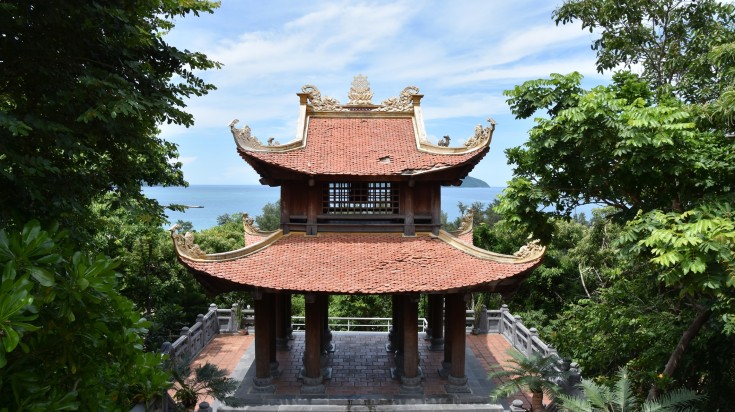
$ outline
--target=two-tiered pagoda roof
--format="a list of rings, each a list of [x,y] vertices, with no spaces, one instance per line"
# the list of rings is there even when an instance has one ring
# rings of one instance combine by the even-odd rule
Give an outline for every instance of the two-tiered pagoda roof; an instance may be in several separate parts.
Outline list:
[[[303,86],[296,139],[283,145],[271,140],[264,144],[252,134],[248,126],[238,129],[234,120],[230,125],[240,156],[260,174],[262,183],[282,187],[282,199],[303,195],[304,202],[311,202],[296,214],[297,203],[288,203],[282,213],[282,229],[269,233],[259,232],[246,222],[246,246],[236,251],[206,255],[193,242],[192,237],[173,234],[180,259],[210,293],[218,293],[233,290],[260,290],[296,293],[365,294],[448,293],[480,290],[501,292],[512,289],[541,261],[544,249],[534,243],[515,255],[496,254],[472,246],[471,218],[462,230],[452,234],[439,229],[439,185],[458,184],[488,151],[495,123],[487,127],[477,126],[473,135],[459,147],[449,147],[449,138],[435,145],[427,140],[417,87],[406,87],[399,97],[388,99],[377,105],[371,102],[372,92],[359,82],[353,84],[348,105],[343,105],[334,99],[322,96],[314,86]],[[387,202],[400,197],[401,206],[390,212],[357,207],[360,216],[335,214],[326,204],[348,198],[345,202],[371,202],[369,193],[360,201],[353,199],[353,187],[333,186],[331,182],[352,182],[368,193],[375,182],[383,182],[377,192]],[[299,228],[327,222],[312,232]],[[412,227],[398,234],[390,226]]]

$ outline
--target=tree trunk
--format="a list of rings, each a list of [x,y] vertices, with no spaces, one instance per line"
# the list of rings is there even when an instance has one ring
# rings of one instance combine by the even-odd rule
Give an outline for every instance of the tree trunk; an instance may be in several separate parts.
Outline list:
[[[532,392],[531,407],[531,411],[534,412],[545,412],[546,410],[543,405],[543,392]]]
[[[671,354],[662,374],[664,377],[670,377],[676,369],[686,349],[708,319],[711,314],[710,308],[702,308],[682,336]],[[657,398],[659,394],[659,390],[654,382],[648,394],[647,400],[652,400]]]

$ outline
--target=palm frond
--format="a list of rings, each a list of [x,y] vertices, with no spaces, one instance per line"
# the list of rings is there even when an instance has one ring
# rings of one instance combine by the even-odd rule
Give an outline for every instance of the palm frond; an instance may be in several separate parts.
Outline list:
[[[632,390],[629,377],[629,373],[627,367],[624,366],[620,368],[617,374],[618,379],[614,386],[614,391],[612,394],[611,401],[618,406],[621,412],[633,411],[639,405]]]
[[[561,395],[556,399],[561,403],[560,408],[562,411],[575,412],[594,412],[592,405],[587,399],[565,395]]]
[[[704,399],[704,396],[698,395],[693,391],[686,389],[677,389],[666,394],[654,400],[645,402],[643,405],[643,412],[664,412],[673,411],[682,412],[691,410],[694,411],[693,404]]]

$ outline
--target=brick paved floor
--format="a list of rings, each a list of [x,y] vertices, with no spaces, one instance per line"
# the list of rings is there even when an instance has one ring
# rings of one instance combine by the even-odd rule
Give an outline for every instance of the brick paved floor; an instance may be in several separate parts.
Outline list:
[[[390,378],[390,369],[395,366],[393,355],[386,352],[387,333],[333,333],[337,351],[329,356],[328,366],[332,367],[332,379],[326,382],[326,396],[343,396],[380,395],[390,397],[397,395],[400,389],[400,382]],[[232,373],[252,343],[254,336],[250,335],[217,335],[192,363],[196,365],[210,362]],[[275,395],[292,396],[300,394],[301,383],[298,379],[298,374],[301,367],[304,348],[304,335],[296,333],[290,351],[277,351],[277,358],[282,375],[274,379],[276,390]],[[484,370],[489,373],[506,364],[509,357],[507,352],[511,347],[504,337],[498,334],[476,335],[467,334],[467,344]],[[437,372],[443,358],[443,352],[432,352],[428,350],[429,342],[423,339],[423,333],[419,339],[420,365],[424,372],[423,388],[425,396],[446,395],[444,386],[447,382],[439,377]],[[526,406],[530,406],[530,394],[519,394],[511,399],[522,399]],[[239,371],[240,376],[233,376],[241,380],[245,371]]]

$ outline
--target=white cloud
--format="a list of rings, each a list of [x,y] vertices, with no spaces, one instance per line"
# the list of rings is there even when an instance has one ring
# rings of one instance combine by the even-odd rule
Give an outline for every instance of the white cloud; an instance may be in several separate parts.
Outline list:
[[[422,105],[426,119],[434,129],[469,136],[474,126],[489,116],[509,114],[502,91],[529,79],[547,77],[551,72],[566,73],[577,70],[586,76],[596,76],[594,53],[589,47],[593,35],[573,25],[556,26],[550,18],[555,4],[538,0],[519,0],[511,2],[492,2],[473,0],[415,2],[411,1],[314,1],[306,3],[279,2],[275,4],[256,2],[225,2],[222,9],[198,22],[181,22],[170,37],[179,47],[201,51],[224,64],[223,69],[200,74],[219,88],[206,96],[192,99],[186,109],[195,115],[195,126],[190,128],[162,125],[162,136],[179,144],[182,158],[197,157],[196,167],[186,168],[186,179],[198,183],[257,183],[257,175],[234,154],[227,126],[234,117],[248,125],[262,141],[272,136],[282,143],[292,140],[295,135],[298,100],[296,95],[304,84],[315,84],[323,94],[344,102],[353,76],[364,73],[369,78],[376,103],[399,94],[405,86],[416,85],[426,95]],[[454,132],[459,124],[466,122],[466,132]]]

